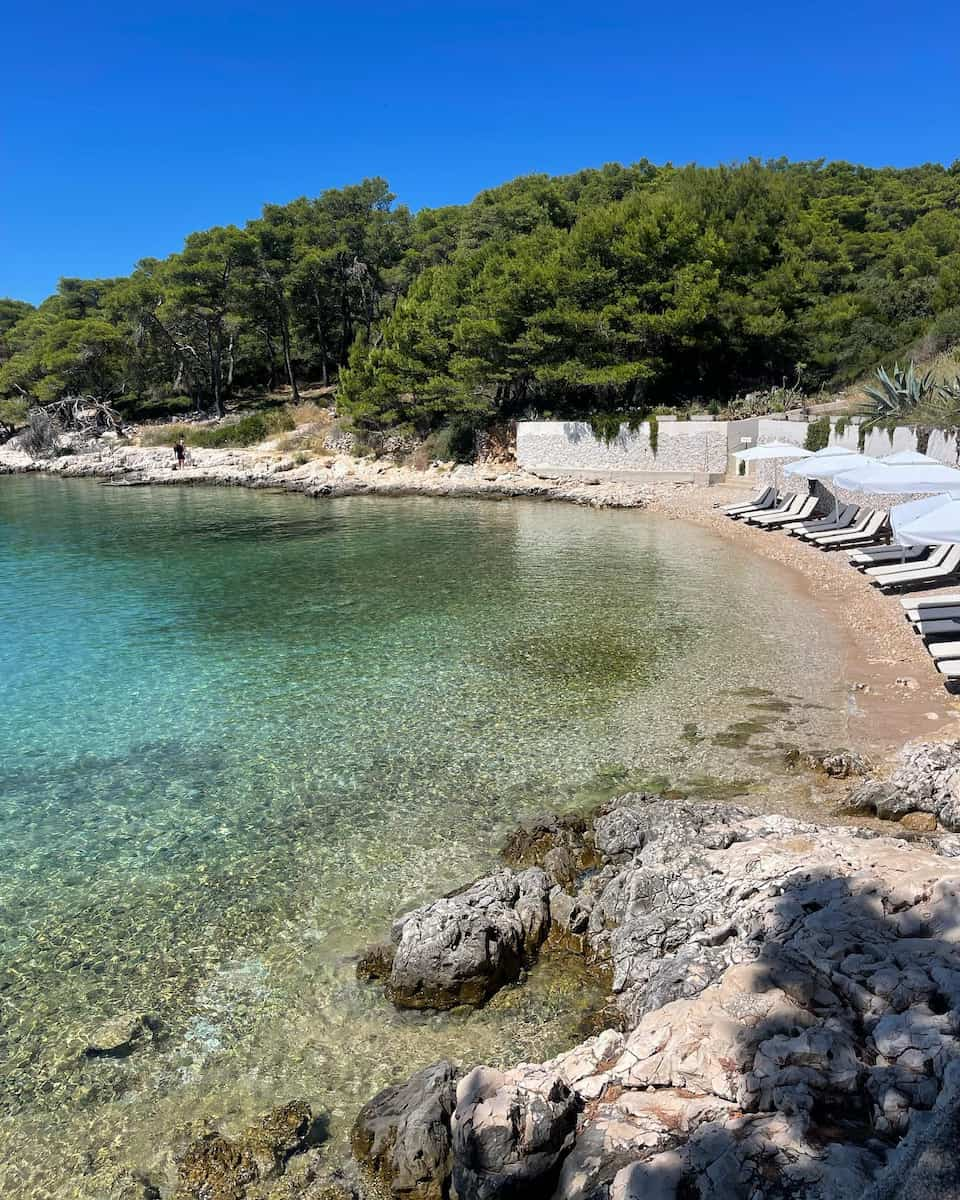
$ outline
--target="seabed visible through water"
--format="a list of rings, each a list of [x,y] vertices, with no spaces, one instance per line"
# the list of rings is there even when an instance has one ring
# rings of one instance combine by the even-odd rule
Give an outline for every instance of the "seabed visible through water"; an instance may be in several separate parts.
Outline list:
[[[5,1198],[117,1196],[131,1168],[162,1181],[173,1149],[210,1123],[232,1131],[281,1102],[302,1096],[329,1120],[331,1147],[340,1147],[358,1106],[381,1086],[440,1056],[495,1063],[547,1057],[581,1038],[599,999],[555,959],[477,1013],[400,1014],[354,977],[353,956],[402,910],[488,870],[507,829],[538,810],[585,806],[644,785],[711,799],[753,798],[810,816],[809,781],[786,772],[783,753],[793,745],[838,745],[846,712],[837,641],[787,573],[698,529],[647,514],[517,502],[344,499],[318,502],[295,496],[214,489],[109,489],[88,481],[0,478],[0,673],[6,687],[0,722],[0,1192]],[[102,1021],[128,1010],[156,1015],[159,1034],[126,1058],[84,1058],[84,1045]]]

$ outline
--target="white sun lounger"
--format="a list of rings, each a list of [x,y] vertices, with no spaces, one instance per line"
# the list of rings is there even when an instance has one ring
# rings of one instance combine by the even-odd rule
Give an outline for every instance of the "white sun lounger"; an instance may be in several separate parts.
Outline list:
[[[873,585],[881,588],[896,587],[919,587],[928,584],[935,584],[939,580],[948,578],[960,572],[960,545],[951,545],[946,555],[938,565],[924,569],[906,570],[891,576],[886,576],[870,579]]]
[[[852,565],[859,569],[877,565],[917,562],[927,557],[930,552],[930,546],[898,547],[893,545],[873,548],[869,547],[849,552],[848,556]]]
[[[949,604],[960,605],[960,593],[953,592],[941,595],[921,598],[905,597],[900,600],[901,605],[906,609],[916,608],[921,609]]]
[[[920,564],[914,565],[909,564],[903,567],[898,564],[889,564],[870,567],[865,569],[864,574],[872,578],[886,578],[910,572],[924,572],[939,566],[947,556],[950,548],[948,544],[942,543],[933,547],[930,556]]]
[[[850,531],[815,535],[808,540],[822,549],[843,549],[855,546],[862,542],[869,543],[880,539],[888,521],[887,513],[877,510],[868,512]]]
[[[777,498],[777,492],[775,487],[769,485],[751,500],[723,507],[721,511],[727,515],[739,514],[746,510],[759,510],[773,507]]]
[[[955,679],[960,679],[960,660],[955,660],[937,661],[936,665],[941,674],[952,680]]]
[[[955,641],[933,642],[928,644],[927,648],[931,655],[936,660],[960,659],[960,641]]]
[[[838,532],[849,529],[856,521],[860,510],[856,505],[849,504],[841,506],[839,512],[836,516],[832,513],[827,517],[814,521],[792,522],[783,526],[783,530],[791,536],[805,538],[812,535],[830,532]]]
[[[945,605],[921,609],[912,609],[906,610],[905,615],[908,622],[917,625],[924,621],[953,620],[960,621],[960,605]]]
[[[789,516],[800,507],[800,498],[797,492],[788,492],[775,508],[762,511],[750,512],[743,512],[739,515],[745,521],[752,521],[756,517],[772,517],[775,513]],[[733,513],[734,521],[737,517],[736,511]]]
[[[787,492],[782,497],[775,494],[771,501],[758,506],[753,505],[725,514],[734,520],[742,520],[763,512],[771,512],[793,503],[796,497],[796,492]]]
[[[815,496],[809,495],[805,497],[798,497],[799,502],[792,512],[782,513],[773,512],[769,514],[763,513],[746,518],[750,523],[760,528],[776,528],[794,520],[803,520],[813,514],[819,499]]]
[[[922,637],[960,637],[960,618],[956,619],[924,619],[915,624],[915,631]]]

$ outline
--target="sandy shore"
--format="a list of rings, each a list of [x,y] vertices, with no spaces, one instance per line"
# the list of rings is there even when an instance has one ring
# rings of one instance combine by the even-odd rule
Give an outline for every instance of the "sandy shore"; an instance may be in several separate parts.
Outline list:
[[[944,738],[960,736],[960,700],[946,692],[943,680],[920,639],[905,620],[898,597],[884,595],[849,565],[846,554],[841,551],[827,553],[776,531],[765,531],[725,517],[719,509],[742,498],[744,490],[727,485],[703,488],[684,485],[652,490],[646,503],[653,510],[692,522],[791,569],[800,585],[843,636],[845,658],[840,674],[850,687],[849,732],[852,747],[875,757],[889,755],[914,738]]]

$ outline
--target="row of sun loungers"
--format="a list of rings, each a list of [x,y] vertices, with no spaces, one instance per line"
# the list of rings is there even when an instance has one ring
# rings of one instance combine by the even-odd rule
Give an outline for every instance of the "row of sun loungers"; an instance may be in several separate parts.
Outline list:
[[[888,545],[891,534],[888,514],[846,503],[827,516],[815,516],[817,498],[792,493],[780,498],[774,488],[765,488],[754,500],[723,509],[728,516],[762,529],[779,529],[824,551],[846,550],[851,566],[860,571],[872,586],[887,592],[904,591],[914,593],[960,580],[960,545],[948,544],[911,548]],[[960,683],[960,591],[922,598],[912,594],[901,599],[906,619],[922,637],[939,671],[949,680]]]
[[[960,593],[949,593],[926,598],[908,597],[901,599],[906,618],[923,639],[938,669],[950,681],[960,680]]]
[[[816,519],[814,514],[818,501],[816,497],[790,493],[777,502],[775,489],[767,488],[751,501],[722,510],[730,517],[764,529],[782,528],[792,536],[807,540],[825,550],[857,547],[889,539],[889,524],[887,515],[884,511],[866,509],[850,504],[844,505],[834,514]]]

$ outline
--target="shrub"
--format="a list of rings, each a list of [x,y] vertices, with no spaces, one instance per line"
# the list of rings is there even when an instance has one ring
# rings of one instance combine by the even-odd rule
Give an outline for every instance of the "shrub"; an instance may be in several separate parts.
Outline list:
[[[927,332],[925,340],[928,344],[923,347],[929,353],[938,353],[960,343],[960,307],[955,307],[943,311],[932,322]]]
[[[29,411],[29,405],[26,400],[15,398],[0,400],[0,438],[8,437],[27,423]]]
[[[812,421],[808,425],[804,444],[804,448],[812,452],[818,451],[826,447],[829,442],[831,429],[829,417],[825,416]]]
[[[186,445],[201,448],[234,448],[255,445],[279,433],[292,430],[295,426],[292,416],[284,409],[269,413],[255,412],[234,421],[212,426],[195,426],[180,424],[171,424],[146,430],[143,436],[144,443],[148,445],[173,445],[182,435]]]
[[[54,454],[58,437],[62,431],[59,422],[43,409],[35,408],[29,411],[26,431],[22,439],[23,449],[34,458],[49,457]]]
[[[421,447],[414,451],[412,460],[417,469],[423,469],[419,464],[428,465],[430,461],[453,461],[461,463],[473,461],[476,451],[476,427],[470,421],[457,417],[447,425],[431,433],[424,441]]]

